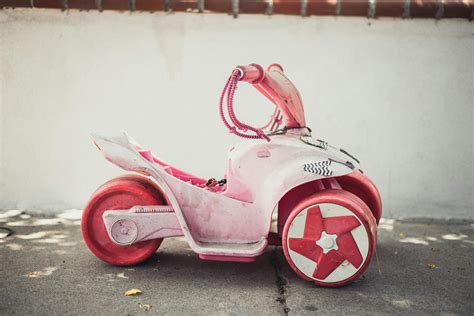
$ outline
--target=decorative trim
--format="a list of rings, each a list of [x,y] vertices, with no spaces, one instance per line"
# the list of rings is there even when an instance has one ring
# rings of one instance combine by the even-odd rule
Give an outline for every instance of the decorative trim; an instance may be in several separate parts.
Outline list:
[[[253,14],[268,14],[298,15],[305,17],[314,15],[339,16],[357,16],[370,18],[385,17],[439,19],[462,18],[471,22],[474,18],[474,1],[440,0],[425,0],[421,1],[409,0],[393,0],[389,1],[381,0],[293,0],[252,0],[252,2],[242,2],[242,12]],[[125,1],[111,0],[104,6],[102,0],[80,2],[80,10],[92,10],[147,11],[151,12],[160,11],[170,12],[175,11],[185,12],[191,5],[195,10],[189,10],[189,14],[225,13],[230,14],[236,19],[240,13],[240,0],[209,0],[209,7],[210,11],[206,10],[206,0],[148,0],[129,0]],[[0,8],[9,8],[24,7],[69,10],[74,10],[77,6],[77,2],[66,0],[51,1],[19,0],[5,0],[0,2]],[[216,8],[215,13],[211,7]]]
[[[268,0],[268,4],[266,12],[267,15],[272,15],[273,13],[273,0]],[[474,10],[473,13],[474,15]]]
[[[204,0],[197,0],[197,8],[199,13],[200,13],[204,12],[205,8]]]
[[[404,0],[403,9],[403,14],[402,18],[409,18],[410,16],[410,0]]]
[[[443,18],[445,9],[444,5],[444,1],[442,0],[437,0],[438,6],[438,10],[437,10],[435,18],[438,20],[442,18]]]
[[[304,171],[324,176],[331,176],[333,173],[333,171],[329,170],[329,166],[331,165],[331,161],[329,160],[324,160],[326,161],[321,161],[312,163],[304,164],[303,169]]]
[[[232,0],[232,14],[234,18],[237,18],[239,13],[239,0]]]
[[[368,17],[371,18],[375,18],[376,16],[376,0],[368,0]]]
[[[301,0],[301,15],[302,17],[306,17],[307,16],[307,12],[308,0]]]
[[[337,0],[336,7],[336,16],[340,16],[341,14],[341,0]]]

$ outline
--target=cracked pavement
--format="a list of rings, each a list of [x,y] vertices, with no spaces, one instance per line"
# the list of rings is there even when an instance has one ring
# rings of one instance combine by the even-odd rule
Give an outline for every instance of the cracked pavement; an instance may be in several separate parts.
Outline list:
[[[148,261],[140,265],[126,268],[109,266],[94,257],[82,241],[78,219],[70,216],[48,217],[36,217],[12,211],[0,213],[0,226],[12,229],[15,234],[6,237],[6,230],[0,229],[0,281],[2,292],[0,299],[0,315],[64,315],[87,314],[115,315],[154,314],[185,315],[250,315],[379,314],[445,314],[468,315],[474,311],[474,224],[468,222],[416,221],[407,222],[384,220],[380,226],[377,253],[365,274],[355,282],[342,288],[321,288],[299,278],[288,266],[280,247],[271,247],[253,263],[202,261],[191,251],[184,238],[172,238],[165,240],[157,253]],[[144,293],[136,296],[124,296],[124,292],[131,289],[139,289]]]

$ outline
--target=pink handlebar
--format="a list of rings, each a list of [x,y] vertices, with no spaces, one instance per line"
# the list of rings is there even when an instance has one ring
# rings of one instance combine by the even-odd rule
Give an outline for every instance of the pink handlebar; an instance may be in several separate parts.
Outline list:
[[[241,76],[240,76],[239,80],[242,81],[248,82],[252,84],[257,84],[264,80],[265,74],[265,70],[260,65],[256,64],[249,64],[251,65],[241,66],[237,66],[236,69],[240,71]]]
[[[304,111],[301,99],[299,93],[292,83],[283,73],[283,68],[277,64],[272,64],[265,71],[259,64],[251,64],[249,65],[236,67],[227,81],[220,98],[220,115],[226,127],[233,133],[240,137],[254,139],[261,139],[270,140],[263,130],[271,125],[271,130],[275,130],[280,124],[283,117],[286,128],[298,128],[305,127]],[[236,117],[233,107],[233,99],[238,81],[243,81],[251,83],[255,88],[276,105],[276,109],[269,123],[262,128],[256,128],[242,122]],[[226,108],[229,119],[231,120],[227,120],[224,110]],[[227,106],[224,108],[224,100],[226,99]]]

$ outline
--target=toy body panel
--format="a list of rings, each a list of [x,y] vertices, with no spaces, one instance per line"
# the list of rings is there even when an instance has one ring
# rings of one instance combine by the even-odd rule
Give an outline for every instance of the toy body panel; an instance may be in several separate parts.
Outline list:
[[[162,168],[157,165],[152,163],[139,154],[136,148],[139,145],[124,132],[118,133],[97,133],[93,135],[95,143],[103,153],[106,159],[125,170],[136,172],[150,176],[150,180],[154,182],[162,189],[165,194],[169,204],[173,207],[175,213],[181,226],[182,231],[190,246],[196,253],[210,255],[222,255],[252,257],[261,254],[265,249],[267,242],[265,238],[258,241],[252,241],[248,243],[235,244],[230,242],[224,243],[216,243],[204,242],[194,237],[197,233],[191,227],[197,228],[197,225],[191,226],[194,223],[184,215],[177,198],[180,198],[189,215],[193,210],[191,207],[199,205],[202,211],[200,219],[209,218],[209,206],[196,199],[203,197],[207,203],[224,203],[228,209],[236,209],[239,205],[241,210],[249,210],[248,203],[235,200],[194,186],[186,182],[181,181],[170,175]],[[212,223],[218,223],[223,217],[214,218]],[[174,192],[179,189],[183,192],[175,196]],[[227,233],[231,229],[227,226]]]
[[[228,188],[223,194],[229,194],[228,190],[233,190],[232,196],[236,196],[232,181],[236,181],[240,184],[244,183],[246,187],[239,189],[243,192],[251,192],[253,197],[252,201],[256,204],[259,209],[265,212],[265,218],[269,219],[274,208],[283,195],[293,188],[302,184],[320,179],[325,179],[345,175],[359,168],[358,162],[338,149],[326,144],[320,147],[312,146],[300,140],[300,135],[286,135],[272,136],[271,142],[247,142],[238,144],[229,154],[229,169],[227,173]]]
[[[221,192],[214,192],[181,180],[146,159],[136,149],[139,145],[124,133],[96,133],[94,137],[95,142],[109,161],[126,170],[143,173],[152,177],[165,192],[181,225],[182,230],[194,250],[199,253],[210,253],[205,250],[207,244],[217,243],[230,244],[241,244],[239,253],[244,249],[245,244],[258,253],[245,253],[249,255],[257,255],[262,249],[254,244],[264,243],[270,228],[271,216],[275,206],[283,195],[294,187],[303,183],[331,176],[339,176],[353,171],[346,164],[333,162],[349,157],[341,157],[341,152],[329,146],[322,148],[309,145],[301,141],[298,135],[284,135],[272,137],[272,142],[241,142],[230,150],[227,177],[227,189]],[[212,249],[211,254],[227,254],[228,248],[218,251]],[[353,160],[351,164],[358,164]]]

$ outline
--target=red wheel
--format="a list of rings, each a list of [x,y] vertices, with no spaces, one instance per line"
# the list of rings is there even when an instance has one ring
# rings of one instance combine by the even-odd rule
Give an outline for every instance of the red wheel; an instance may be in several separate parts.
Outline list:
[[[300,276],[321,286],[332,287],[348,284],[364,273],[374,253],[376,244],[376,221],[367,205],[355,195],[341,190],[325,190],[305,199],[293,209],[285,224],[282,238],[284,254],[291,268]]]
[[[161,243],[162,239],[149,240],[126,246],[119,246],[112,241],[109,236],[102,218],[103,213],[107,210],[123,210],[128,209],[136,205],[167,205],[166,200],[161,192],[151,181],[144,177],[136,175],[125,175],[111,180],[102,185],[93,195],[84,210],[81,223],[81,228],[84,241],[93,254],[100,259],[112,265],[125,266],[137,264],[147,259],[154,254]]]
[[[374,183],[365,175],[361,171],[357,170],[349,174],[336,178],[338,182],[342,189],[351,193],[355,195],[364,201],[366,205],[370,208],[376,220],[377,224],[379,223],[382,213],[382,205],[380,195]]]

